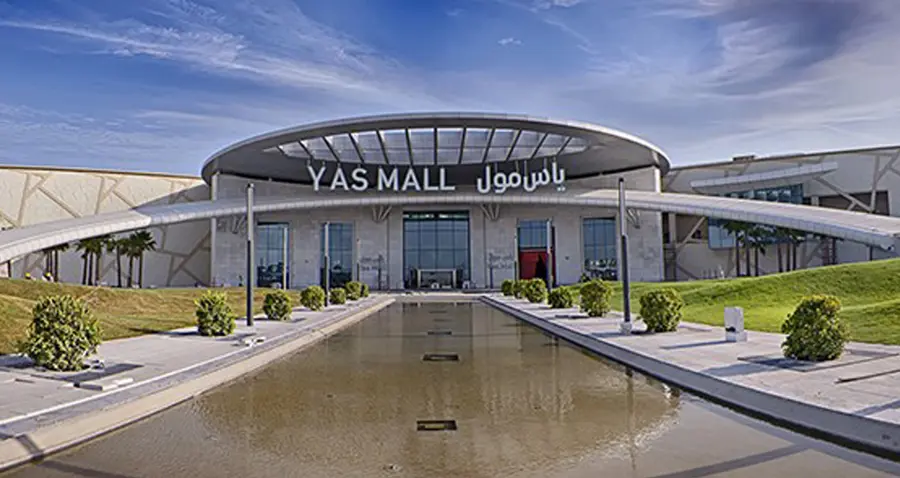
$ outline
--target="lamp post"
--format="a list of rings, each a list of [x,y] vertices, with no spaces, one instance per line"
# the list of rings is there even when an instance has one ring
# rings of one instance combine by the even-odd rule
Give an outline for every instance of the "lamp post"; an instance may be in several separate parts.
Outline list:
[[[330,265],[329,260],[330,230],[330,222],[326,222],[324,225],[324,258],[324,278],[325,302],[327,306],[329,304],[330,282]]]
[[[547,287],[548,291],[552,290],[553,282],[553,269],[552,246],[552,220],[547,218],[546,225],[546,252],[547,256],[546,279]]]
[[[283,234],[282,238],[283,244],[283,249],[282,284],[282,289],[286,290],[289,288],[288,281],[288,248],[289,230],[289,226],[285,226],[283,229]]]
[[[255,283],[254,265],[255,261],[254,254],[255,250],[254,246],[255,230],[255,226],[253,209],[254,201],[254,185],[251,183],[247,185],[246,193],[247,211],[246,215],[247,231],[247,237],[246,241],[247,247],[247,264],[246,301],[246,322],[248,327],[254,326],[253,317],[253,287]]]
[[[519,255],[518,232],[518,226],[514,235],[514,246],[513,250],[514,254],[514,275],[513,280],[519,280],[520,276],[519,275]]]
[[[628,263],[628,256],[627,223],[625,199],[625,185],[624,178],[619,178],[619,198],[618,196],[619,208],[620,242],[621,250],[621,277],[623,288],[623,312],[624,316],[623,321],[620,325],[620,331],[624,334],[630,334],[632,330],[630,295],[630,285]]]

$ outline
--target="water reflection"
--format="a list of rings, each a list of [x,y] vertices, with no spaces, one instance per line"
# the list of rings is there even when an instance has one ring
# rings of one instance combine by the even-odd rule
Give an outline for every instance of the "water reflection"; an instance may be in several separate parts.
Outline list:
[[[9,476],[24,477],[386,477],[605,476],[624,477],[763,476],[872,477],[900,471],[895,465],[791,433],[730,412],[669,388],[642,375],[590,358],[480,303],[399,303],[318,345],[272,364],[255,374],[127,428],[37,464],[16,470]],[[459,429],[450,432],[416,431],[416,420],[456,420]],[[457,353],[460,362],[424,362],[425,353]],[[428,335],[429,331],[449,331],[451,335]]]
[[[549,463],[576,459],[588,453],[628,453],[633,446],[662,431],[677,409],[679,397],[643,379],[635,379],[564,346],[554,346],[547,337],[531,328],[515,326],[508,316],[480,304],[429,304],[398,304],[317,348],[274,366],[238,386],[230,387],[193,403],[198,415],[215,435],[243,442],[301,466],[316,465],[337,475],[395,464],[411,476],[440,472],[468,476],[488,476],[545,467]],[[460,430],[454,432],[418,432],[415,425],[417,419],[455,419]],[[461,362],[423,362],[420,357],[429,352],[459,353]],[[427,335],[431,330],[450,330],[452,335]],[[453,322],[434,320],[447,311]]]

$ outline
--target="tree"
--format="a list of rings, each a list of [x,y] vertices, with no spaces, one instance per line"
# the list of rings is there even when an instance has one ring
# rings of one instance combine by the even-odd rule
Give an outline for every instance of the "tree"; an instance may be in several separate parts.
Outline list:
[[[738,221],[729,220],[723,222],[721,227],[735,238],[735,244],[734,248],[735,252],[735,257],[736,277],[741,277],[741,256],[740,258],[741,246],[747,246],[747,232],[750,226],[750,224]],[[747,275],[749,275],[749,248],[747,251]]]
[[[108,235],[99,236],[95,238],[96,242],[94,249],[95,260],[94,269],[94,284],[99,285],[102,278],[102,253],[109,248],[110,241],[114,240],[112,236],[107,234]]]
[[[761,255],[765,255],[767,246],[772,239],[772,228],[766,226],[752,225],[747,232],[750,248],[752,248],[754,252],[754,276],[760,276],[759,257]]]
[[[138,283],[139,287],[143,287],[143,264],[144,252],[156,250],[156,243],[152,235],[149,231],[144,230],[131,233],[127,239],[127,254],[129,257],[129,275],[128,286],[131,287],[133,283],[133,260],[138,259]]]
[[[106,242],[106,247],[108,252],[114,252],[116,255],[117,287],[122,288],[122,269],[121,258],[127,245],[127,241],[126,238],[112,237]]]
[[[69,244],[65,243],[44,249],[43,251],[45,255],[45,272],[49,272],[55,282],[59,282],[59,253],[69,249]]]

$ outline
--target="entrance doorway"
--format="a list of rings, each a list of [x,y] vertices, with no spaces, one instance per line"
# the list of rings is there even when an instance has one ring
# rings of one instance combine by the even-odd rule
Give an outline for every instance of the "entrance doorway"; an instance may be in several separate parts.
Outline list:
[[[518,249],[519,279],[525,279],[540,278],[546,280],[548,268],[551,276],[551,283],[557,285],[555,239],[555,226],[551,225],[550,236],[550,257],[548,257],[547,250],[548,239],[547,234],[547,220],[529,220],[518,222]]]
[[[462,288],[464,283],[470,281],[469,216],[468,211],[450,212],[405,212],[403,219],[404,223],[403,236],[404,258],[404,287],[408,289],[431,288]]]

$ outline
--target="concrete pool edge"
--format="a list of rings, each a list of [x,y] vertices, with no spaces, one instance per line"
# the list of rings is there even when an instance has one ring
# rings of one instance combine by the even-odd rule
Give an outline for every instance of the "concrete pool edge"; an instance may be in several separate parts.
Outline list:
[[[900,426],[885,422],[822,407],[758,390],[663,361],[650,355],[630,350],[607,340],[582,334],[563,325],[559,325],[509,305],[488,295],[482,295],[481,300],[485,303],[541,330],[591,352],[683,389],[691,393],[759,418],[844,446],[880,456],[895,459],[900,453],[900,446],[894,437],[900,436]]]
[[[380,311],[395,302],[395,298],[390,296],[380,296],[374,298],[371,304],[356,310],[352,309],[331,320],[321,327],[290,337],[263,350],[223,364],[198,376],[191,377],[160,390],[155,390],[133,399],[105,408],[88,412],[20,435],[0,438],[0,472],[46,457],[103,435],[170,408],[262,368],[277,360],[301,349],[314,344]]]

